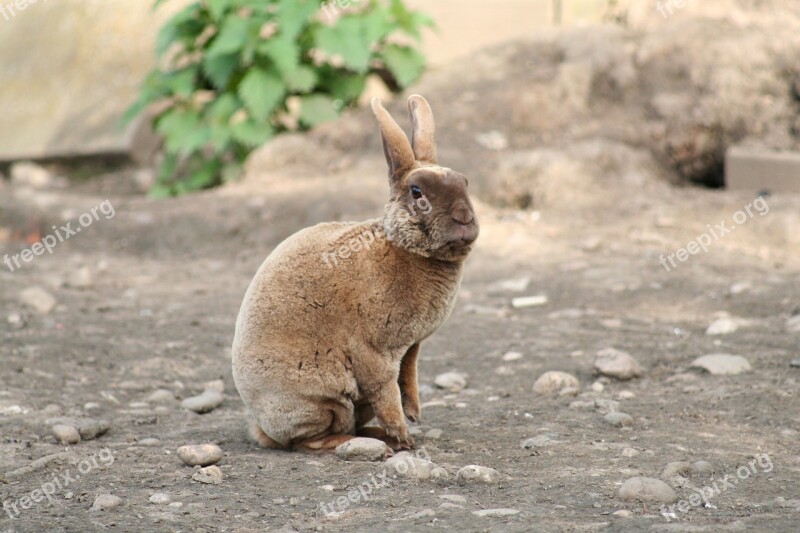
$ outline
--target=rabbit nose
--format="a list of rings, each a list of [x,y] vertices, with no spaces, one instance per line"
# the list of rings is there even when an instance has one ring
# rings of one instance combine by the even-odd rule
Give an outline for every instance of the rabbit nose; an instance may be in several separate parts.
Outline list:
[[[474,216],[471,210],[467,208],[460,208],[462,209],[457,209],[452,212],[451,217],[454,221],[460,224],[464,225],[468,225],[473,222]]]

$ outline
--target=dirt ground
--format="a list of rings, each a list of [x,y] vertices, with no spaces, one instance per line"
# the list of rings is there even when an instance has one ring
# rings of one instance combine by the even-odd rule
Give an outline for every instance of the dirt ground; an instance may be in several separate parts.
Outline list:
[[[13,237],[34,230],[45,234],[108,199],[116,209],[113,218],[102,218],[16,271],[0,268],[0,501],[18,506],[0,515],[0,531],[266,531],[424,531],[434,529],[461,531],[796,531],[800,515],[800,401],[797,391],[800,369],[789,367],[798,354],[799,333],[787,331],[787,320],[799,311],[798,254],[788,244],[797,230],[797,197],[768,196],[769,214],[753,216],[709,248],[668,272],[659,263],[659,254],[671,254],[721,220],[727,220],[755,198],[748,194],[668,187],[660,197],[636,195],[613,211],[502,211],[477,201],[483,230],[476,250],[469,260],[457,306],[447,324],[424,345],[419,368],[424,415],[415,440],[451,477],[436,481],[397,480],[329,517],[320,509],[380,473],[382,464],[261,450],[246,437],[243,405],[231,380],[229,356],[235,318],[246,286],[263,258],[288,234],[323,220],[368,218],[381,212],[384,174],[375,172],[369,185],[340,184],[335,195],[323,188],[285,180],[255,196],[235,188],[158,202],[133,193],[120,172],[60,190],[38,190],[5,184],[0,189],[0,226],[12,229],[0,252],[15,254],[26,245]],[[638,475],[660,478],[668,462],[709,461],[714,471],[675,478],[677,497],[688,500],[693,490],[731,475],[736,482],[700,505],[667,519],[657,505],[623,501],[617,491],[624,480]],[[221,485],[198,484],[175,454],[179,445],[217,443],[224,451]],[[110,429],[98,438],[67,447],[58,444],[47,421],[61,415],[110,421]],[[596,352],[611,347],[631,353],[643,367],[643,376],[626,382],[593,375]],[[737,354],[747,358],[753,370],[737,376],[714,376],[690,369],[693,359],[711,353]],[[579,396],[534,395],[532,383],[546,370],[565,370],[581,380]],[[201,393],[206,382],[223,379],[225,403],[201,416],[181,408],[177,400]],[[498,484],[458,484],[455,471],[470,463],[495,468],[502,476]],[[56,476],[77,474],[86,471],[48,499],[21,510],[19,501]],[[41,315],[22,303],[20,292],[38,285],[58,300],[54,311]],[[468,374],[468,387],[455,394],[434,387],[434,377],[449,370]],[[739,330],[714,337],[704,332],[715,319],[726,315],[738,320]],[[635,419],[632,427],[614,428],[602,418],[609,409],[627,413]],[[89,509],[100,493],[122,497],[122,505],[102,512]],[[548,303],[531,308],[512,308],[511,298],[544,294]],[[737,470],[761,453],[769,457],[746,479],[737,479]],[[146,398],[158,388],[173,391],[176,400],[158,404]],[[476,517],[474,510],[510,508],[519,513],[497,517]],[[14,472],[38,459],[67,451],[23,475]],[[169,494],[171,506],[150,503],[153,493]],[[539,447],[524,449],[521,442],[542,435]]]

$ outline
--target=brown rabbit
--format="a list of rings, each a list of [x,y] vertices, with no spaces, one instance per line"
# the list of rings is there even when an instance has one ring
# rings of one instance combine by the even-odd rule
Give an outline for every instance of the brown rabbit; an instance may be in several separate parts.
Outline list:
[[[395,449],[413,447],[405,419],[420,420],[417,378],[417,359],[421,342],[438,329],[450,314],[461,279],[463,263],[480,231],[468,193],[466,176],[437,164],[433,115],[427,100],[414,94],[408,101],[413,127],[412,143],[376,98],[371,107],[380,124],[384,151],[389,167],[390,199],[383,218],[359,223],[323,223],[301,231],[286,239],[267,257],[248,288],[238,317],[232,352],[233,374],[236,386],[254,421],[250,434],[265,448],[329,450],[359,434],[383,439]],[[383,428],[363,428],[375,414]]]

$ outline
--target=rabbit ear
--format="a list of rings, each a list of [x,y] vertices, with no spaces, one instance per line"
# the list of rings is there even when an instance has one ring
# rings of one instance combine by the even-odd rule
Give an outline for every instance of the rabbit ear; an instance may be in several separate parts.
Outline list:
[[[417,160],[432,164],[437,164],[437,151],[435,139],[435,127],[433,115],[431,108],[425,98],[416,94],[409,97],[408,102],[409,112],[411,117],[413,130],[412,135],[412,145],[414,154]]]
[[[374,98],[371,104],[372,110],[380,125],[382,139],[385,156],[390,169],[390,178],[395,179],[400,178],[415,165],[414,153],[413,152],[407,136],[396,122],[384,108],[378,99]]]

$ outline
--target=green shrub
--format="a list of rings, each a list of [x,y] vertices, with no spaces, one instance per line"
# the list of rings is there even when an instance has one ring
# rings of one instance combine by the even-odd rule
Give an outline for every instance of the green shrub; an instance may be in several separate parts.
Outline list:
[[[145,79],[138,101],[125,113],[128,121],[148,109],[155,109],[154,127],[164,138],[164,156],[152,194],[166,196],[211,187],[239,174],[243,161],[252,150],[281,132],[308,129],[338,116],[344,108],[354,105],[364,90],[368,74],[378,74],[391,90],[398,91],[417,80],[426,64],[417,47],[422,27],[433,25],[428,17],[408,9],[402,0],[309,0],[198,0],[177,14],[160,30],[156,48],[159,64]],[[168,1],[156,0],[155,8]]]

